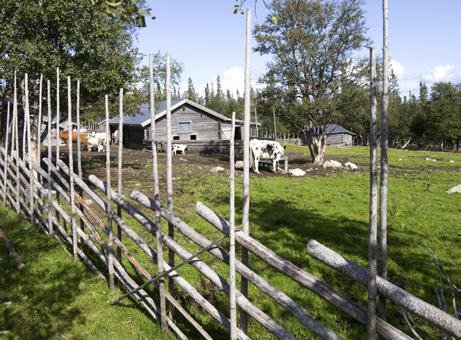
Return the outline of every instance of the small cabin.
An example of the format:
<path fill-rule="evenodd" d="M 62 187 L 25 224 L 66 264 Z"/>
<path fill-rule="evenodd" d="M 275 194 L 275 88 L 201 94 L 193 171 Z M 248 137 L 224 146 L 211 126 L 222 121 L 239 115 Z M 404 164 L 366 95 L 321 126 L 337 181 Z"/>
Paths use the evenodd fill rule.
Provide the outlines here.
<path fill-rule="evenodd" d="M 173 143 L 189 144 L 189 150 L 208 151 L 218 148 L 214 151 L 224 151 L 228 147 L 231 134 L 231 119 L 202 105 L 188 99 L 178 99 L 171 102 L 171 131 Z M 136 115 L 124 117 L 123 128 L 124 140 L 124 144 L 135 147 L 150 145 L 151 141 L 150 131 L 151 125 L 150 109 L 149 104 L 143 104 L 139 107 L 139 111 Z M 156 109 L 155 118 L 155 126 L 156 140 L 159 145 L 167 142 L 166 102 L 162 102 Z M 235 137 L 236 141 L 241 141 L 243 136 L 243 121 L 236 119 L 236 124 Z M 113 132 L 118 128 L 120 118 L 116 117 L 111 119 L 109 123 Z M 256 123 L 251 123 L 250 128 L 250 137 L 256 136 Z"/>

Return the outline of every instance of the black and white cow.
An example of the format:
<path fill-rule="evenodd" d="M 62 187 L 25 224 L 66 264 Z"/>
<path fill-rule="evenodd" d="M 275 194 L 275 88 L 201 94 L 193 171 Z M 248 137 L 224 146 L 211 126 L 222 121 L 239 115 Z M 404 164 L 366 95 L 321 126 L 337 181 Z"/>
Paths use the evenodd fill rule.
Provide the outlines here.
<path fill-rule="evenodd" d="M 270 140 L 262 140 L 254 139 L 250 141 L 250 161 L 252 164 L 254 173 L 259 173 L 259 160 L 271 160 L 272 162 L 273 172 L 276 172 L 277 168 L 277 163 L 281 158 L 284 154 L 284 149 L 278 142 Z"/>

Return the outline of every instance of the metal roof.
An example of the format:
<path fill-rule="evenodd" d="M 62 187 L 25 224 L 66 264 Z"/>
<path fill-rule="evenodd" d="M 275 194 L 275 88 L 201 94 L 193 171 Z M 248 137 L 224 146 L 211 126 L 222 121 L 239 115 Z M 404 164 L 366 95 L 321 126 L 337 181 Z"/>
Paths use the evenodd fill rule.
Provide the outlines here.
<path fill-rule="evenodd" d="M 327 135 L 334 134 L 338 134 L 345 133 L 353 135 L 355 135 L 356 134 L 346 129 L 342 126 L 338 124 L 328 124 L 325 129 Z"/>
<path fill-rule="evenodd" d="M 150 108 L 149 104 L 145 103 L 140 105 L 138 113 L 134 115 L 128 115 L 124 116 L 124 125 L 128 125 L 135 126 L 140 125 L 143 127 L 150 125 Z M 196 108 L 220 120 L 227 122 L 231 122 L 231 119 L 221 114 L 195 102 L 188 99 L 176 99 L 171 101 L 171 111 L 175 110 L 186 104 Z M 166 115 L 166 101 L 162 101 L 158 106 L 156 110 L 155 117 L 156 121 L 162 118 Z M 109 125 L 119 125 L 119 117 L 117 116 L 109 120 Z M 243 124 L 243 121 L 237 120 L 236 121 L 237 124 Z M 101 124 L 106 121 L 102 120 L 99 124 Z M 254 125 L 257 124 L 253 122 L 250 124 Z M 259 122 L 258 125 L 262 125 Z"/>

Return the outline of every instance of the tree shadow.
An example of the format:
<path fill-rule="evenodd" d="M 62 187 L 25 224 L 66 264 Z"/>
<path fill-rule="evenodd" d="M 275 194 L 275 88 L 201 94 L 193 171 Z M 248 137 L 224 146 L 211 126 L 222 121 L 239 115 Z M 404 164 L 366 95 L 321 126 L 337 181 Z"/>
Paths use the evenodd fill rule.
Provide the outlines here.
<path fill-rule="evenodd" d="M 7 331 L 12 338 L 37 339 L 47 339 L 63 333 L 77 323 L 84 324 L 85 317 L 78 308 L 70 306 L 75 298 L 81 293 L 80 282 L 84 279 L 90 278 L 91 274 L 86 268 L 75 263 L 56 258 L 61 251 L 59 245 L 56 241 L 48 239 L 37 227 L 32 226 L 19 217 L 13 216 L 1 206 L 0 213 L 2 220 L 1 226 L 15 246 L 18 252 L 22 256 L 26 266 L 24 270 L 18 271 L 4 249 L 0 247 L 1 270 L 0 281 L 0 330 Z"/>

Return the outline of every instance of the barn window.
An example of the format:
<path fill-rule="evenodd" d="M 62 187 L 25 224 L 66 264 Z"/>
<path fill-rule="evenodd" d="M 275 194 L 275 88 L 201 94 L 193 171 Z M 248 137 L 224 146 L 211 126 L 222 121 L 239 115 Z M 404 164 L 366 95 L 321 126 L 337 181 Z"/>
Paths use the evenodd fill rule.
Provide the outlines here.
<path fill-rule="evenodd" d="M 173 136 L 173 140 L 179 140 L 180 139 L 179 136 Z"/>
<path fill-rule="evenodd" d="M 191 135 L 190 136 L 190 140 L 197 140 L 197 135 L 193 134 Z"/>
<path fill-rule="evenodd" d="M 178 133 L 185 132 L 190 132 L 191 130 L 191 122 L 189 121 L 185 122 L 179 122 L 178 125 Z"/>

